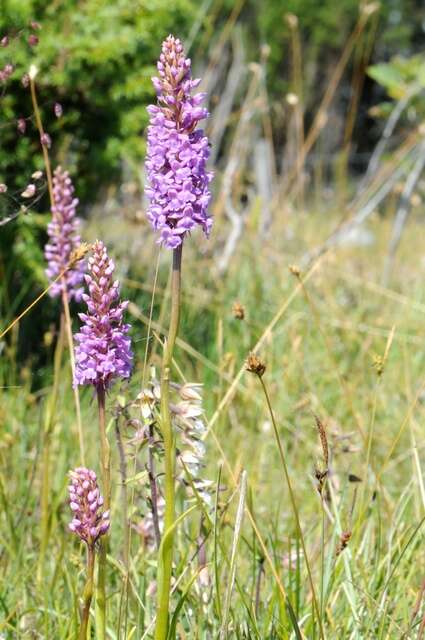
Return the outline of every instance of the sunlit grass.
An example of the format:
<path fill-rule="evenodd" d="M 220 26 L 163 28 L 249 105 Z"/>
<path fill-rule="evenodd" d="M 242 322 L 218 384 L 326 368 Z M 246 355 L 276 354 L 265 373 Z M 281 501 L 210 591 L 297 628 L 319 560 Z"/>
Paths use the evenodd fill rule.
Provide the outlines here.
<path fill-rule="evenodd" d="M 176 361 L 187 379 L 204 382 L 207 417 L 212 418 L 249 352 L 283 304 L 286 311 L 262 343 L 260 354 L 267 364 L 266 381 L 285 454 L 316 590 L 323 602 L 323 622 L 326 638 L 416 638 L 422 611 L 417 601 L 422 579 L 424 494 L 422 473 L 425 378 L 423 354 L 425 301 L 422 288 L 425 266 L 419 259 L 421 224 L 414 222 L 406 234 L 390 288 L 380 286 L 387 224 L 375 219 L 370 226 L 376 241 L 370 247 L 345 247 L 322 256 L 303 289 L 288 268 L 326 233 L 313 216 L 291 220 L 292 240 L 283 221 L 258 252 L 255 229 L 247 230 L 219 287 L 212 269 L 194 264 L 195 247 L 186 261 L 183 324 L 180 336 L 194 351 L 177 346 Z M 227 625 L 229 638 L 320 638 L 300 544 L 267 408 L 256 377 L 244 372 L 206 437 L 208 463 L 204 477 L 216 479 L 222 469 L 216 508 L 201 517 L 200 507 L 178 526 L 173 609 L 179 606 L 176 637 L 211 638 Z M 33 389 L 27 367 L 14 371 L 14 350 L 5 351 L 2 365 L 0 470 L 2 591 L 0 632 L 7 637 L 74 638 L 78 624 L 77 597 L 84 582 L 84 554 L 67 530 L 67 471 L 78 463 L 78 443 L 68 368 L 63 369 L 51 443 L 51 483 L 49 533 L 41 578 L 37 579 L 41 532 L 40 505 L 43 417 L 53 373 L 46 367 L 44 388 Z M 150 637 L 155 610 L 156 554 L 144 548 L 138 531 L 132 530 L 129 601 L 126 610 L 126 635 L 118 635 L 117 619 L 124 579 L 118 453 L 113 445 L 113 500 L 109 567 L 109 636 L 135 638 Z M 127 445 L 133 433 L 128 427 L 122 432 L 131 469 L 137 452 L 136 476 L 130 476 L 129 486 L 135 491 L 129 514 L 135 526 L 148 510 L 144 452 Z M 318 415 L 326 427 L 330 450 L 330 473 L 325 489 L 324 576 L 321 590 L 321 504 L 313 473 L 322 455 L 314 417 Z M 127 292 L 144 316 L 149 316 L 150 291 L 139 291 L 131 282 L 139 279 L 147 288 L 152 281 L 154 247 L 148 245 L 138 261 L 129 260 Z M 243 468 L 248 473 L 246 504 L 269 554 L 274 574 L 245 512 L 234 563 L 229 566 L 239 494 L 237 483 Z M 138 352 L 136 373 L 128 389 L 114 389 L 108 398 L 109 418 L 119 392 L 132 399 L 140 390 L 147 326 L 133 314 L 133 332 Z M 89 465 L 97 466 L 96 406 L 90 389 L 81 396 Z M 153 318 L 159 325 L 151 335 L 150 353 L 161 332 L 161 302 L 168 275 L 161 267 Z M 234 319 L 231 307 L 236 300 L 245 306 L 245 320 Z M 233 568 L 236 580 L 231 594 L 225 595 Z M 345 550 L 341 550 L 341 533 L 350 533 Z M 276 574 L 290 603 L 285 605 Z M 224 623 L 225 600 L 229 600 L 229 616 Z M 187 508 L 179 494 L 179 514 Z M 389 348 L 380 377 L 379 363 Z M 109 436 L 114 444 L 112 417 Z M 370 464 L 366 464 L 370 436 Z"/>

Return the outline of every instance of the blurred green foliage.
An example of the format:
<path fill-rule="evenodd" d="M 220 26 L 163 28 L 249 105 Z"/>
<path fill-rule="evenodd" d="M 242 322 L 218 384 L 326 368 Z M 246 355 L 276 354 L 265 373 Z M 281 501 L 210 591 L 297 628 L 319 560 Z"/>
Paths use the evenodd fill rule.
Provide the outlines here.
<path fill-rule="evenodd" d="M 276 97 L 278 93 L 287 90 L 291 75 L 292 55 L 290 16 L 295 16 L 297 20 L 296 32 L 299 39 L 303 70 L 302 82 L 308 109 L 309 105 L 316 106 L 339 59 L 343 48 L 354 28 L 362 12 L 369 15 L 366 28 L 356 44 L 359 52 L 373 43 L 371 54 L 373 60 L 382 60 L 396 54 L 409 55 L 420 49 L 424 36 L 425 4 L 420 0 L 386 0 L 380 3 L 369 0 L 290 0 L 283 2 L 272 0 L 265 1 L 257 12 L 257 26 L 261 40 L 270 46 L 268 73 L 269 90 Z"/>
<path fill-rule="evenodd" d="M 369 75 L 386 89 L 390 97 L 397 101 L 414 92 L 418 92 L 425 89 L 425 54 L 419 54 L 408 58 L 395 57 L 387 63 L 382 63 L 371 66 L 368 70 Z"/>
<path fill-rule="evenodd" d="M 339 55 L 358 18 L 360 9 L 367 3 L 356 0 L 263 0 L 113 0 L 0 0 L 0 38 L 9 35 L 9 46 L 0 48 L 0 71 L 8 63 L 15 65 L 9 81 L 0 84 L 0 183 L 7 183 L 8 194 L 0 196 L 0 219 L 17 213 L 22 202 L 19 194 L 30 181 L 34 170 L 43 168 L 39 138 L 35 127 L 29 89 L 22 86 L 21 79 L 32 63 L 38 66 L 37 87 L 44 125 L 53 140 L 51 151 L 53 164 L 63 163 L 74 178 L 82 207 L 102 200 L 102 188 L 119 183 L 121 177 L 140 175 L 145 147 L 146 106 L 154 97 L 151 81 L 162 40 L 171 31 L 192 44 L 190 52 L 198 68 L 206 65 L 217 40 L 226 48 L 224 35 L 231 36 L 233 29 L 224 30 L 234 19 L 242 28 L 248 62 L 260 60 L 262 44 L 270 47 L 267 72 L 268 90 L 277 115 L 274 126 L 277 144 L 282 140 L 278 108 L 284 94 L 291 86 L 291 35 L 287 14 L 297 15 L 302 57 L 307 125 L 325 88 Z M 12 222 L 0 227 L 0 252 L 2 260 L 3 283 L 7 282 L 8 292 L 3 294 L 2 320 L 24 307 L 46 283 L 42 250 L 45 239 L 45 219 L 31 213 L 18 215 Z M 394 52 L 410 56 L 422 43 L 425 9 L 422 0 L 387 0 L 373 15 L 366 35 L 374 42 L 372 60 L 387 60 Z M 370 75 L 385 87 L 385 76 L 400 78 L 403 86 L 405 71 L 398 62 L 395 67 L 373 66 Z M 48 211 L 48 200 L 44 193 L 33 210 Z M 25 136 L 17 133 L 17 118 L 26 118 Z M 63 105 L 63 116 L 59 119 L 53 114 L 56 101 Z M 27 39 L 32 34 L 39 38 L 37 46 L 30 46 Z M 341 93 L 350 91 L 350 77 L 349 72 Z M 22 294 L 18 304 L 12 292 L 19 290 Z M 388 87 L 390 96 L 396 98 L 397 89 Z M 45 304 L 54 318 L 57 308 Z M 30 25 L 35 19 L 42 29 Z M 15 299 L 13 307 L 4 301 Z"/>
<path fill-rule="evenodd" d="M 29 204 L 19 196 L 35 169 L 44 169 L 38 133 L 35 125 L 29 87 L 22 86 L 22 78 L 32 63 L 38 67 L 37 89 L 44 127 L 52 139 L 51 157 L 54 164 L 63 163 L 74 177 L 79 198 L 84 203 L 91 203 L 99 197 L 101 187 L 119 178 L 123 165 L 128 164 L 137 169 L 141 166 L 144 150 L 144 130 L 147 121 L 146 104 L 154 97 L 150 80 L 163 38 L 171 31 L 185 35 L 196 12 L 196 2 L 190 0 L 119 0 L 112 2 L 98 0 L 76 1 L 0 0 L 0 39 L 7 35 L 10 45 L 0 48 L 0 70 L 7 64 L 13 64 L 14 72 L 8 81 L 0 85 L 0 182 L 7 185 L 8 193 L 0 196 L 0 219 L 11 217 L 12 221 L 0 228 L 0 248 L 2 275 L 0 298 L 1 326 L 5 324 L 24 308 L 47 283 L 44 273 L 44 260 L 42 248 L 46 239 L 47 218 L 36 214 L 37 209 L 45 212 L 49 207 L 46 188 L 28 212 L 18 213 L 22 204 Z M 24 357 L 34 331 L 40 335 L 41 325 L 57 317 L 57 305 L 53 302 L 38 307 L 29 326 L 22 330 L 21 353 Z M 17 131 L 17 118 L 26 118 L 26 132 L 21 136 Z M 53 112 L 56 101 L 63 106 L 63 116 L 58 120 Z M 31 34 L 39 39 L 37 46 L 30 46 L 28 39 Z M 30 24 L 36 20 L 40 27 Z"/>
<path fill-rule="evenodd" d="M 19 117 L 31 118 L 32 112 L 29 91 L 21 87 L 20 80 L 32 63 L 40 69 L 37 80 L 45 125 L 53 140 L 52 155 L 65 161 L 72 172 L 80 174 L 79 193 L 91 201 L 100 184 L 120 171 L 123 161 L 139 166 L 144 150 L 143 133 L 147 120 L 145 106 L 153 94 L 150 79 L 162 40 L 170 30 L 185 34 L 196 10 L 196 3 L 191 0 L 119 0 L 113 3 L 102 0 L 47 2 L 32 0 L 7 0 L 0 3 L 0 33 L 10 35 L 10 46 L 0 50 L 0 65 L 10 62 L 17 67 L 6 87 L 1 101 L 2 119 L 2 136 L 0 156 L 0 175 L 2 181 L 23 187 L 34 167 L 40 164 L 38 137 L 33 126 L 28 126 L 27 135 L 18 140 L 15 121 Z M 40 38 L 37 47 L 28 46 L 29 23 L 35 19 L 43 28 L 35 34 Z M 64 115 L 59 121 L 54 117 L 53 106 L 56 100 L 63 105 Z"/>
<path fill-rule="evenodd" d="M 303 81 L 311 104 L 315 104 L 328 78 L 327 69 L 334 66 L 337 54 L 344 45 L 366 3 L 359 0 L 285 0 L 268 0 L 258 3 L 253 0 L 172 0 L 118 0 L 112 3 L 105 0 L 53 0 L 49 2 L 33 0 L 0 0 L 0 37 L 9 34 L 10 46 L 0 49 L 0 69 L 10 62 L 16 67 L 13 75 L 3 87 L 0 102 L 1 117 L 0 180 L 16 188 L 24 187 L 33 170 L 41 165 L 38 136 L 33 125 L 29 91 L 21 86 L 21 78 L 32 62 L 40 68 L 37 80 L 45 127 L 53 139 L 52 155 L 55 160 L 64 162 L 73 174 L 79 176 L 78 192 L 83 201 L 91 202 L 98 198 L 99 187 L 119 177 L 124 166 L 136 172 L 140 169 L 144 152 L 144 131 L 147 121 L 146 104 L 154 97 L 150 80 L 163 38 L 171 31 L 184 38 L 196 36 L 192 55 L 202 66 L 212 44 L 219 38 L 230 15 L 235 14 L 244 29 L 251 61 L 260 58 L 259 47 L 266 42 L 269 46 L 268 83 L 272 99 L 281 100 L 283 91 L 288 90 L 291 54 L 288 14 L 297 15 L 305 75 Z M 395 53 L 410 53 L 419 35 L 423 35 L 421 16 L 425 19 L 425 9 L 419 0 L 392 0 L 382 3 L 371 21 L 376 50 L 385 57 Z M 33 48 L 27 43 L 32 19 L 43 27 L 35 32 L 40 42 Z M 21 116 L 28 119 L 27 133 L 24 137 L 17 134 L 16 122 Z M 56 100 L 63 105 L 64 115 L 57 121 L 52 108 Z"/>

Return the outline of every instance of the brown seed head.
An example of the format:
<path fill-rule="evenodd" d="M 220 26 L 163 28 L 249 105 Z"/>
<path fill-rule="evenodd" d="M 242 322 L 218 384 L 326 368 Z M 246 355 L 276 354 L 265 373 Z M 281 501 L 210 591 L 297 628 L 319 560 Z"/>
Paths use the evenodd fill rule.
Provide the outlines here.
<path fill-rule="evenodd" d="M 380 377 L 381 377 L 384 371 L 384 359 L 383 357 L 379 355 L 375 355 L 373 358 L 373 366 L 379 378 Z"/>
<path fill-rule="evenodd" d="M 326 468 L 328 468 L 329 460 L 329 451 L 327 437 L 325 428 L 322 422 L 316 414 L 314 417 L 315 419 L 321 443 L 323 454 L 323 456 Z"/>
<path fill-rule="evenodd" d="M 291 274 L 298 278 L 299 278 L 301 274 L 301 270 L 299 266 L 295 265 L 290 265 L 289 268 L 289 272 L 290 270 Z"/>
<path fill-rule="evenodd" d="M 245 309 L 243 305 L 239 302 L 235 301 L 232 307 L 232 313 L 235 319 L 242 320 L 245 318 Z"/>
<path fill-rule="evenodd" d="M 264 374 L 266 370 L 266 364 L 258 356 L 251 352 L 248 357 L 246 363 L 246 370 L 257 375 L 260 379 Z"/>
<path fill-rule="evenodd" d="M 351 539 L 352 533 L 352 532 L 348 530 L 342 532 L 340 538 L 336 551 L 336 556 L 340 555 L 342 551 L 346 548 L 350 539 Z"/>
<path fill-rule="evenodd" d="M 297 28 L 298 24 L 298 18 L 295 14 L 289 13 L 288 12 L 285 16 L 285 20 L 290 29 L 294 30 Z"/>
<path fill-rule="evenodd" d="M 91 245 L 87 243 L 81 243 L 71 254 L 70 256 L 69 267 L 71 267 L 77 262 L 84 258 L 87 253 L 92 249 Z"/>

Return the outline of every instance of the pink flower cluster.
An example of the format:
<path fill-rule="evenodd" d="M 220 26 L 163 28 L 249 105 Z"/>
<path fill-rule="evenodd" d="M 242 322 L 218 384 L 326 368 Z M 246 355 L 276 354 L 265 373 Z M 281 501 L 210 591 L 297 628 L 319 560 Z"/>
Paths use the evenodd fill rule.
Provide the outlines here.
<path fill-rule="evenodd" d="M 53 183 L 53 195 L 54 205 L 52 209 L 52 219 L 47 228 L 49 240 L 45 247 L 45 257 L 48 262 L 46 274 L 51 282 L 65 270 L 70 261 L 71 255 L 80 245 L 80 238 L 78 234 L 79 220 L 76 216 L 76 208 L 78 204 L 78 199 L 74 197 L 74 188 L 68 173 L 59 166 L 54 172 Z M 72 268 L 67 270 L 62 278 L 53 284 L 49 292 L 52 297 L 61 295 L 64 286 L 70 299 L 81 300 L 83 289 L 84 271 L 85 267 L 84 262 L 80 261 Z"/>
<path fill-rule="evenodd" d="M 202 93 L 191 95 L 193 89 L 199 85 L 200 80 L 191 80 L 191 61 L 185 57 L 181 42 L 170 35 L 164 42 L 157 67 L 159 76 L 152 79 L 158 95 L 158 104 L 148 107 L 150 118 L 146 165 L 148 176 L 148 186 L 145 191 L 150 203 L 147 215 L 154 229 L 160 232 L 159 242 L 172 249 L 180 245 L 186 234 L 199 225 L 208 236 L 213 222 L 207 211 L 210 199 L 209 184 L 213 175 L 205 169 L 209 153 L 208 139 L 200 129 L 196 130 L 199 121 L 207 117 L 209 112 L 201 105 L 206 95 Z"/>
<path fill-rule="evenodd" d="M 94 471 L 83 467 L 79 467 L 69 473 L 71 481 L 68 488 L 70 503 L 70 507 L 73 514 L 73 519 L 69 525 L 69 529 L 89 545 L 94 545 L 98 538 L 106 533 L 110 527 L 109 511 L 102 512 L 103 500 L 98 487 L 96 475 Z"/>
<path fill-rule="evenodd" d="M 129 302 L 119 302 L 119 282 L 112 279 L 115 266 L 112 260 L 108 256 L 104 244 L 98 240 L 93 246 L 93 252 L 88 261 L 88 273 L 85 278 L 90 294 L 83 294 L 82 298 L 87 306 L 88 313 L 80 313 L 79 317 L 83 324 L 79 333 L 75 334 L 75 340 L 77 344 L 75 351 L 76 366 L 75 370 L 74 385 L 82 385 L 91 384 L 99 388 L 107 389 L 115 378 L 129 378 L 131 373 L 132 361 L 131 341 L 128 335 L 130 325 L 123 323 L 123 314 Z"/>

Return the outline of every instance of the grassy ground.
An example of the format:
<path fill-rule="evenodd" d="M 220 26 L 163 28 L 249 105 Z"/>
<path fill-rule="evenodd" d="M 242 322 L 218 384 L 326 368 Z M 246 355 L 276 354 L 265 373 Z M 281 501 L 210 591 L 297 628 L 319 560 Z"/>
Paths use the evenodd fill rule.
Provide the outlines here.
<path fill-rule="evenodd" d="M 208 425 L 205 477 L 215 481 L 210 510 L 199 504 L 177 527 L 173 610 L 177 610 L 175 636 L 181 638 L 279 638 L 422 638 L 425 492 L 423 481 L 424 448 L 423 427 L 425 389 L 424 366 L 425 262 L 421 259 L 423 228 L 414 220 L 406 232 L 389 287 L 380 284 L 389 230 L 387 221 L 373 218 L 369 228 L 376 240 L 369 247 L 348 246 L 329 252 L 296 276 L 288 267 L 299 262 L 306 249 L 319 245 L 336 222 L 334 215 L 284 214 L 277 216 L 268 240 L 259 242 L 255 226 L 248 226 L 224 276 L 218 278 L 211 255 L 203 253 L 204 241 L 198 236 L 188 241 L 184 264 L 184 311 L 174 377 L 204 383 L 204 401 Z M 67 471 L 80 463 L 67 358 L 61 368 L 59 394 L 49 439 L 44 429 L 53 376 L 51 367 L 46 367 L 42 389 L 32 389 L 30 368 L 16 366 L 12 338 L 3 353 L 0 419 L 3 434 L 0 443 L 0 632 L 4 638 L 75 638 L 78 626 L 78 599 L 84 585 L 85 551 L 68 531 Z M 128 515 L 131 525 L 128 599 L 125 594 L 125 529 L 123 525 L 123 498 L 115 433 L 116 405 L 136 398 L 148 369 L 143 367 L 157 250 L 151 238 L 143 243 L 133 229 L 121 228 L 115 247 L 118 270 L 125 271 L 124 292 L 133 302 L 129 310 L 137 352 L 136 370 L 129 387 L 113 389 L 108 399 L 109 437 L 112 446 L 113 500 L 108 576 L 108 626 L 110 638 L 150 638 L 155 610 L 156 552 L 144 545 L 139 526 L 149 509 L 145 446 L 134 437 L 138 426 L 122 419 L 120 425 L 127 466 Z M 168 256 L 162 254 L 153 310 L 153 327 L 149 334 L 148 362 L 159 364 L 158 338 L 166 325 Z M 275 416 L 302 533 L 301 537 L 261 380 L 243 369 L 248 352 L 260 341 L 258 353 L 267 365 L 263 380 Z M 89 464 L 99 471 L 95 402 L 89 389 L 80 394 Z M 314 471 L 327 469 L 315 416 L 323 423 L 329 448 L 329 472 L 320 497 Z M 117 236 L 118 223 L 111 218 L 86 229 L 88 239 L 97 234 L 108 242 Z M 43 348 L 51 361 L 56 340 L 47 332 Z M 245 307 L 245 319 L 236 319 L 231 308 L 237 300 Z M 178 509 L 181 514 L 189 504 L 180 488 Z M 43 520 L 43 486 L 50 488 L 45 495 L 45 515 Z M 50 453 L 47 464 L 46 442 L 50 440 Z M 132 420 L 141 418 L 133 407 Z M 216 220 L 217 234 L 224 221 Z"/>

